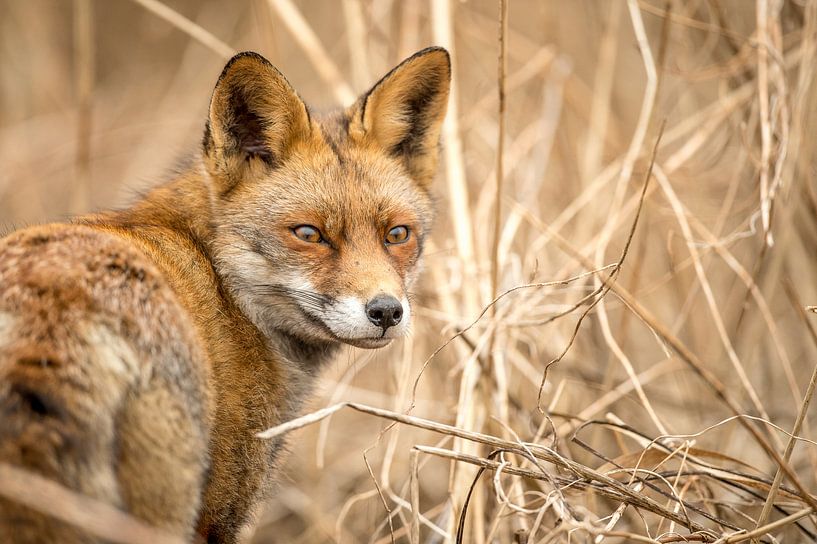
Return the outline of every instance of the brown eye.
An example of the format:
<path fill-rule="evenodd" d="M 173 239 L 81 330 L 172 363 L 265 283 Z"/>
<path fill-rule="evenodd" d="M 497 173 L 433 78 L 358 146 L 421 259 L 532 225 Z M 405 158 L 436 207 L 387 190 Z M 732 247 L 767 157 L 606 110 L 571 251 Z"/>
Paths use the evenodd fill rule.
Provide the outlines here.
<path fill-rule="evenodd" d="M 319 243 L 325 241 L 320 231 L 316 227 L 309 225 L 301 225 L 292 229 L 293 232 L 300 240 L 311 243 Z"/>
<path fill-rule="evenodd" d="M 408 227 L 404 226 L 396 226 L 389 230 L 386 236 L 385 240 L 386 244 L 399 244 L 403 243 L 408 240 L 409 236 L 409 231 Z"/>

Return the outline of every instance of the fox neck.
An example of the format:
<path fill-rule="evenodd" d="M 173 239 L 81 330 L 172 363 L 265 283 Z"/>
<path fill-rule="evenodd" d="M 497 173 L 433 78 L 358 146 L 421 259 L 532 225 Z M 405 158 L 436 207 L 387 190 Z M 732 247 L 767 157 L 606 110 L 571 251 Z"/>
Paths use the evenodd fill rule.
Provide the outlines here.
<path fill-rule="evenodd" d="M 236 301 L 240 298 L 231 288 L 213 257 L 213 246 L 215 238 L 213 206 L 208 181 L 201 167 L 194 167 L 174 180 L 151 191 L 131 208 L 98 217 L 100 224 L 113 222 L 116 226 L 139 230 L 146 226 L 169 229 L 192 242 L 197 252 L 205 258 L 220 298 L 251 324 L 251 319 Z M 254 325 L 260 335 L 266 339 L 268 346 L 284 358 L 309 374 L 313 374 L 332 358 L 340 347 L 340 343 L 296 336 L 283 330 L 266 328 L 262 330 Z"/>

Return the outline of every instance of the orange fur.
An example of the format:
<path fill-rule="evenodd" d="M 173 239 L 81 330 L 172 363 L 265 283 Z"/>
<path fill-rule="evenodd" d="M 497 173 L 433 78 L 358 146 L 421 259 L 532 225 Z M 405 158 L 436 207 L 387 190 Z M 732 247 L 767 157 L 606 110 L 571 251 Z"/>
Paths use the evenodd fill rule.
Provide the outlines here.
<path fill-rule="evenodd" d="M 341 342 L 369 348 L 382 346 L 406 331 L 407 293 L 415 279 L 432 215 L 429 187 L 436 166 L 439 132 L 447 101 L 450 67 L 446 51 L 431 47 L 406 60 L 350 108 L 321 117 L 313 116 L 281 74 L 258 54 L 242 53 L 228 63 L 213 92 L 201 159 L 181 177 L 155 189 L 129 209 L 81 217 L 70 223 L 28 228 L 0 240 L 0 459 L 38 472 L 86 495 L 105 500 L 148 522 L 191 538 L 196 531 L 209 542 L 233 542 L 267 492 L 283 443 L 258 440 L 253 434 L 295 416 L 306 398 L 317 373 Z M 0 500 L 0 542 L 87 542 L 89 535 L 8 501 Z M 300 239 L 295 228 L 307 224 L 321 233 L 320 244 Z M 407 227 L 410 236 L 399 245 L 384 242 L 394 227 Z"/>

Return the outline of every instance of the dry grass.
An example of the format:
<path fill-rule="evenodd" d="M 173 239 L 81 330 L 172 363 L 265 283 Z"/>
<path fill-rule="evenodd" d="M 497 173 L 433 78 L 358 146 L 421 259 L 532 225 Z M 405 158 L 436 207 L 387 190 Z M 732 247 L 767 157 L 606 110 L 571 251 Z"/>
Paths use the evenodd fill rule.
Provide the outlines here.
<path fill-rule="evenodd" d="M 118 205 L 130 200 L 130 191 L 159 182 L 177 159 L 197 148 L 211 85 L 232 50 L 255 49 L 270 57 L 314 106 L 329 107 L 348 101 L 401 58 L 428 44 L 446 45 L 455 55 L 455 99 L 444 132 L 445 152 L 438 183 L 439 217 L 417 297 L 414 335 L 383 352 L 348 351 L 325 375 L 312 407 L 318 414 L 289 426 L 293 451 L 277 494 L 260 518 L 252 542 L 703 542 L 805 542 L 817 536 L 817 448 L 811 401 L 817 352 L 816 316 L 805 310 L 817 303 L 817 193 L 812 134 L 817 128 L 814 73 L 817 38 L 817 3 L 791 0 L 510 0 L 504 21 L 502 1 L 287 0 L 62 2 L 4 0 L 0 2 L 0 220 L 4 228 L 58 218 L 73 211 Z"/>

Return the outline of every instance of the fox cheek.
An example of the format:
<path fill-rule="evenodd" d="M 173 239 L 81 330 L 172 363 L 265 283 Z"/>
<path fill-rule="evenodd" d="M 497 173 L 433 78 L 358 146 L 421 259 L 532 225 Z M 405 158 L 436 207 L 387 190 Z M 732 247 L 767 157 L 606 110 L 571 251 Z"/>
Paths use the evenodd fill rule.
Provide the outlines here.
<path fill-rule="evenodd" d="M 218 194 L 222 196 L 232 190 L 244 179 L 258 177 L 283 161 L 296 141 L 307 138 L 311 132 L 311 120 L 306 106 L 281 73 L 262 56 L 254 53 L 242 53 L 234 57 L 225 67 L 213 91 L 203 142 L 203 156 L 206 167 L 215 184 Z"/>

